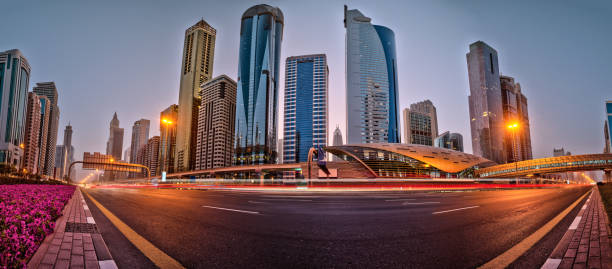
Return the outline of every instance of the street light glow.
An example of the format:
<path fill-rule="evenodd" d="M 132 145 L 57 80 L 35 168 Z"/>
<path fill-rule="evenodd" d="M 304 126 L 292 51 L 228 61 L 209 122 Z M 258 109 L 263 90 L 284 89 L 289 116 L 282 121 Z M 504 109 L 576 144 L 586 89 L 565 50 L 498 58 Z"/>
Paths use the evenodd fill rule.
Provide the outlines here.
<path fill-rule="evenodd" d="M 517 123 L 514 123 L 510 124 L 506 127 L 509 129 L 515 129 L 519 127 L 519 124 Z"/>

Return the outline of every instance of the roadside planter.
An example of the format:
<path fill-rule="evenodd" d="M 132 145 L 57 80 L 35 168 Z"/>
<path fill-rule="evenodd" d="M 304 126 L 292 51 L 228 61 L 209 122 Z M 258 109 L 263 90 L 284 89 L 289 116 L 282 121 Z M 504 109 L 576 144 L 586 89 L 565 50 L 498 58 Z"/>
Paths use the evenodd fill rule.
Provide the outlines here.
<path fill-rule="evenodd" d="M 75 186 L 59 185 L 34 185 L 24 184 L 22 185 L 0 185 L 0 268 L 17 268 L 25 267 L 28 261 L 38 248 L 46 236 L 53 232 L 55 221 L 62 213 L 62 209 L 69 200 L 74 192 Z"/>

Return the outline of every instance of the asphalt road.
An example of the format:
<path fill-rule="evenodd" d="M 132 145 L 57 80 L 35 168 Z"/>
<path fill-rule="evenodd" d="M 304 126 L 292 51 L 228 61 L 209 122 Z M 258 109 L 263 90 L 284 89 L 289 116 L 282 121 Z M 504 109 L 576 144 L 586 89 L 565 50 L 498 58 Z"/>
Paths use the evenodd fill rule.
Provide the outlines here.
<path fill-rule="evenodd" d="M 153 189 L 88 189 L 87 192 L 143 237 L 188 268 L 234 268 L 319 268 L 342 267 L 473 268 L 483 264 L 504 252 L 538 229 L 590 189 L 589 187 L 564 187 L 564 188 L 455 192 L 365 192 L 345 193 L 323 192 L 255 192 Z M 92 209 L 94 216 L 112 254 L 119 266 L 124 268 L 151 267 L 151 263 L 116 230 L 96 209 Z M 578 207 L 560 225 L 512 265 L 514 267 L 539 267 L 562 236 Z"/>

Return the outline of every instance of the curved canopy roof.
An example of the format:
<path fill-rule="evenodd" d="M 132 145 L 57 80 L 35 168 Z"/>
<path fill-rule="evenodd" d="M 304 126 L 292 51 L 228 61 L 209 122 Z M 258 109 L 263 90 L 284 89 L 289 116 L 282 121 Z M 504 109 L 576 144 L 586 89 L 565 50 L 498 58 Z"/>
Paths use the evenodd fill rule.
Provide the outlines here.
<path fill-rule="evenodd" d="M 450 173 L 457 173 L 477 165 L 481 167 L 486 167 L 495 165 L 495 163 L 487 159 L 470 154 L 443 148 L 434 147 L 430 146 L 413 144 L 385 143 L 371 143 L 367 144 L 349 144 L 341 146 L 329 146 L 324 148 L 329 149 L 334 149 L 342 151 L 342 147 L 356 147 L 369 148 L 377 150 L 382 150 L 403 155 L 430 165 L 442 171 Z"/>

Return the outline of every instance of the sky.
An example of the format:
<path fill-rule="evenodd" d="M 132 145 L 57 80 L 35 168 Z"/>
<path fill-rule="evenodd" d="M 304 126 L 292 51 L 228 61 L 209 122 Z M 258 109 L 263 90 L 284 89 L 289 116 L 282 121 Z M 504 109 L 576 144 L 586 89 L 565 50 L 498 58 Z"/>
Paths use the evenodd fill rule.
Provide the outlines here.
<path fill-rule="evenodd" d="M 612 33 L 612 2 L 608 1 L 362 1 L 321 0 L 305 1 L 256 1 L 235 0 L 213 1 L 135 1 L 70 1 L 0 0 L 2 19 L 0 26 L 0 51 L 16 48 L 21 50 L 31 65 L 30 89 L 38 82 L 55 81 L 59 91 L 60 123 L 57 141 L 63 141 L 63 130 L 70 121 L 74 129 L 73 140 L 76 159 L 81 159 L 83 152 L 105 152 L 112 115 L 117 112 L 121 127 L 125 128 L 124 149 L 129 147 L 133 122 L 142 118 L 151 119 L 150 136 L 159 135 L 159 113 L 170 105 L 178 102 L 181 57 L 185 30 L 202 18 L 217 30 L 213 75 L 226 74 L 236 80 L 241 14 L 252 5 L 264 3 L 279 7 L 284 14 L 285 24 L 282 44 L 280 74 L 284 74 L 284 60 L 290 56 L 324 53 L 328 56 L 329 76 L 329 142 L 337 124 L 344 135 L 346 130 L 345 77 L 345 30 L 343 26 L 343 5 L 359 10 L 376 24 L 385 26 L 395 31 L 397 54 L 399 105 L 401 110 L 416 102 L 428 99 L 437 107 L 439 131 L 457 132 L 463 134 L 465 151 L 471 153 L 468 101 L 469 90 L 466 57 L 470 43 L 482 40 L 497 50 L 501 73 L 516 78 L 528 100 L 534 158 L 551 156 L 553 149 L 563 147 L 574 154 L 598 153 L 603 151 L 604 102 L 612 99 Z M 279 137 L 282 137 L 282 101 L 285 77 L 280 77 L 279 92 Z"/>

